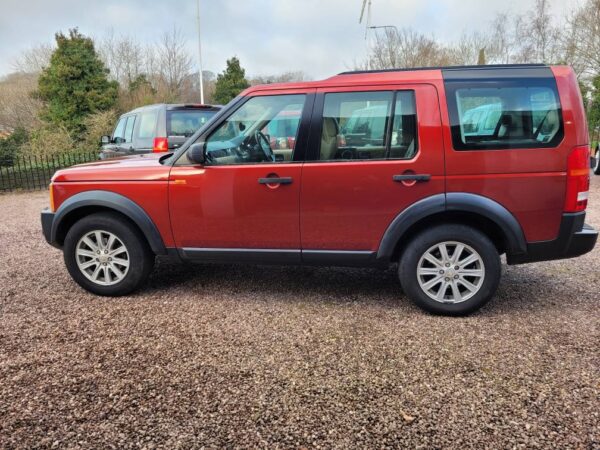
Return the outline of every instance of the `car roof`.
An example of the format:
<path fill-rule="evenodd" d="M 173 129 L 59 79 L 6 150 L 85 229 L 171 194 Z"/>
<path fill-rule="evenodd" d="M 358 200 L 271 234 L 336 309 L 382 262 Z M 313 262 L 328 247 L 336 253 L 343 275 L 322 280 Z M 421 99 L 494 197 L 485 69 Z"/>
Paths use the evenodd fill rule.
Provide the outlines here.
<path fill-rule="evenodd" d="M 217 105 L 194 103 L 167 104 L 167 103 L 156 103 L 158 104 L 145 105 L 134 109 L 121 115 L 126 115 L 150 110 L 159 109 L 163 108 L 167 110 L 183 110 L 188 109 L 192 110 L 196 109 L 200 110 L 204 110 L 219 111 L 222 107 L 221 105 Z"/>
<path fill-rule="evenodd" d="M 406 68 L 373 70 L 345 71 L 326 79 L 317 81 L 284 83 L 277 83 L 252 86 L 240 94 L 246 95 L 259 91 L 292 89 L 303 89 L 385 84 L 419 82 L 417 83 L 436 82 L 447 80 L 473 80 L 497 77 L 541 77 L 545 78 L 553 76 L 549 65 L 542 64 L 509 64 L 505 65 L 455 66 Z"/>

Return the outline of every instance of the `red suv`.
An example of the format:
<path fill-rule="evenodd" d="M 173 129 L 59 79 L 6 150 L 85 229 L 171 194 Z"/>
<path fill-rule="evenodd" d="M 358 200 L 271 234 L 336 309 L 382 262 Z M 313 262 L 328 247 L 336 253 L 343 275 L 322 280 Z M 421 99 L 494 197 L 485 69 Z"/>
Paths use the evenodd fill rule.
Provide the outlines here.
<path fill-rule="evenodd" d="M 477 310 L 495 294 L 501 275 L 500 255 L 505 254 L 509 264 L 574 257 L 592 250 L 598 233 L 584 223 L 588 195 L 590 150 L 582 100 L 573 70 L 562 66 L 529 65 L 461 67 L 434 69 L 346 72 L 322 81 L 255 86 L 243 92 L 174 153 L 150 154 L 77 166 L 55 173 L 50 188 L 50 208 L 42 213 L 43 233 L 50 244 L 63 249 L 67 269 L 80 286 L 99 295 L 123 295 L 139 287 L 151 272 L 156 255 L 165 255 L 180 261 L 293 264 L 386 267 L 398 262 L 398 275 L 405 293 L 426 311 L 457 316 Z"/>

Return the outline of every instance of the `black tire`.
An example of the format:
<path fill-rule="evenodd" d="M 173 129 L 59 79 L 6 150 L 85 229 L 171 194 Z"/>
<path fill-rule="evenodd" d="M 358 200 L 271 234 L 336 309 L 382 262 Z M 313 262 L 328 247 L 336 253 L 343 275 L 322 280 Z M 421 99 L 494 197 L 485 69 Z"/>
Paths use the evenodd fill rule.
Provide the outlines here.
<path fill-rule="evenodd" d="M 592 168 L 593 173 L 597 175 L 600 175 L 600 148 L 597 148 L 595 154 L 595 163 L 593 167 Z"/>
<path fill-rule="evenodd" d="M 420 233 L 409 243 L 401 255 L 398 272 L 403 289 L 407 296 L 418 306 L 425 310 L 435 314 L 454 316 L 460 316 L 469 314 L 479 309 L 492 298 L 498 287 L 501 275 L 501 264 L 497 249 L 487 236 L 474 228 L 459 224 L 437 225 Z M 485 274 L 479 288 L 473 296 L 463 301 L 456 303 L 445 303 L 432 299 L 420 285 L 417 273 L 419 262 L 424 254 L 435 245 L 448 241 L 458 242 L 469 246 L 478 253 L 481 258 Z M 431 275 L 432 279 L 438 275 Z"/>
<path fill-rule="evenodd" d="M 150 249 L 146 240 L 137 228 L 126 219 L 116 213 L 104 212 L 89 215 L 79 220 L 69 229 L 64 242 L 64 260 L 71 277 L 82 287 L 88 291 L 98 295 L 107 296 L 120 296 L 129 294 L 146 281 L 154 266 L 155 256 Z M 82 237 L 94 230 L 101 230 L 114 234 L 126 248 L 128 253 L 129 267 L 123 279 L 112 285 L 106 285 L 98 284 L 87 278 L 77 265 L 76 247 Z"/>

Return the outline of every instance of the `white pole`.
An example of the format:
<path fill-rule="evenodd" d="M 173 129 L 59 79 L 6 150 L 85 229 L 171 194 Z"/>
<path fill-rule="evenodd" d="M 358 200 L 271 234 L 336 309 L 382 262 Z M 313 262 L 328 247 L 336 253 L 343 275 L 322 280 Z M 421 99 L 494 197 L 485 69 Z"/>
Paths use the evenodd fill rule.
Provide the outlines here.
<path fill-rule="evenodd" d="M 200 0 L 197 0 L 197 19 L 198 41 L 198 45 L 199 67 L 199 72 L 200 94 L 200 101 L 203 105 L 204 103 L 203 75 L 202 58 L 201 39 L 200 16 Z"/>

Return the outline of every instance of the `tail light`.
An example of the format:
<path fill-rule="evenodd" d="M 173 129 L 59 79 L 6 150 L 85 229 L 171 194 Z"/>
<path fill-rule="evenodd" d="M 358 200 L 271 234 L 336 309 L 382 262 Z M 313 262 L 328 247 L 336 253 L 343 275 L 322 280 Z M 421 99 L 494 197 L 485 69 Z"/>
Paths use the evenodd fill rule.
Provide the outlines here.
<path fill-rule="evenodd" d="M 165 137 L 155 137 L 153 143 L 153 152 L 167 152 L 168 150 L 168 139 Z"/>
<path fill-rule="evenodd" d="M 583 211 L 587 208 L 590 179 L 589 168 L 590 154 L 589 146 L 580 146 L 573 149 L 568 157 L 567 164 L 567 182 L 564 212 L 578 212 Z"/>

